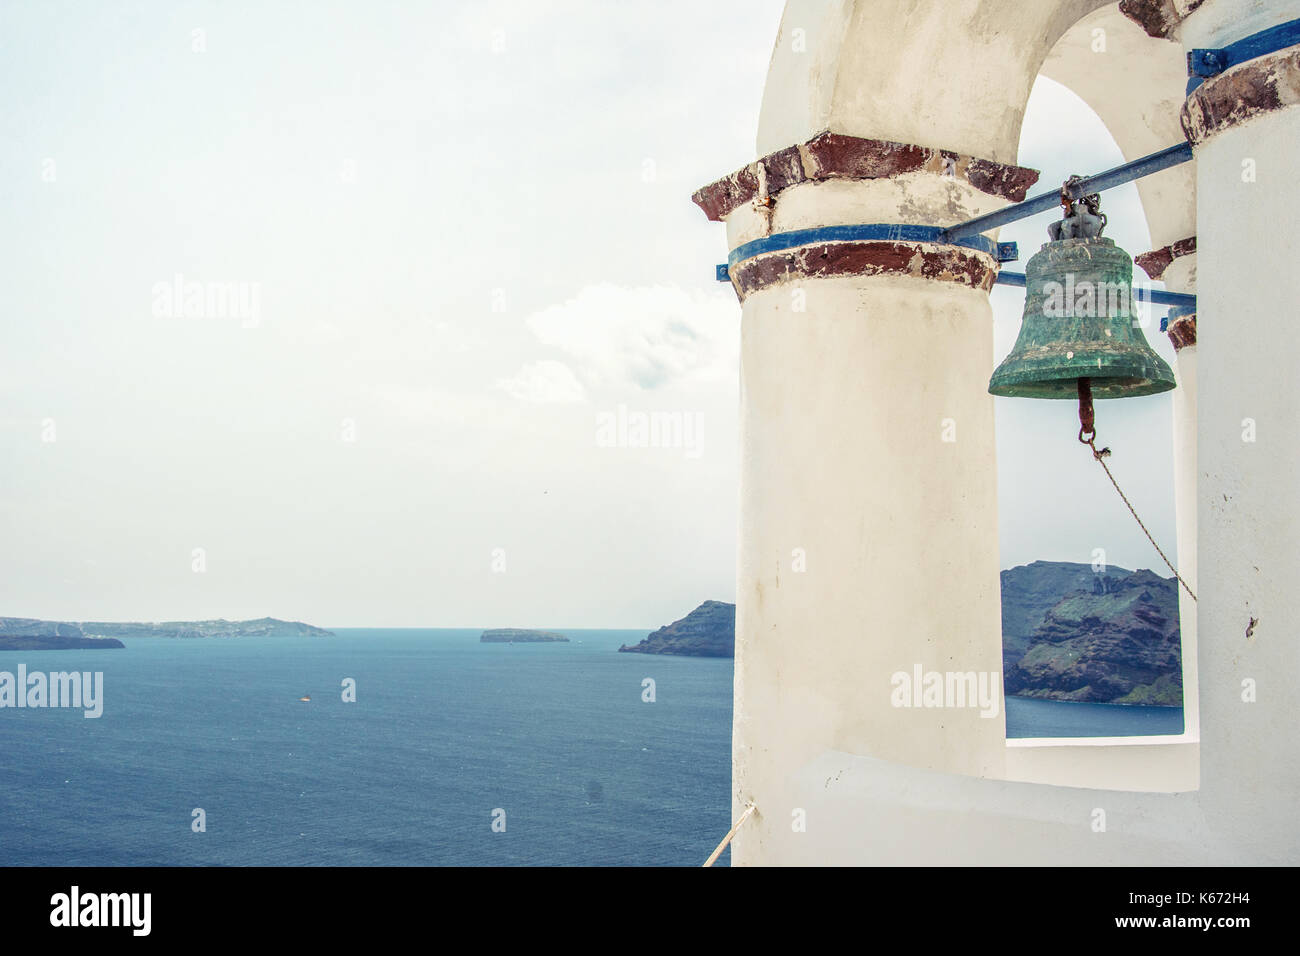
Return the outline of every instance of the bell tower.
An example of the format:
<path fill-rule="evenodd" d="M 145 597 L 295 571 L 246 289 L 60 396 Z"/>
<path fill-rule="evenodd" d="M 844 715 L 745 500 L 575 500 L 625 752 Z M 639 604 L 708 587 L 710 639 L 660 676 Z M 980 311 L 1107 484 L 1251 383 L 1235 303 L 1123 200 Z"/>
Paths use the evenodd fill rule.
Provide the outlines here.
<path fill-rule="evenodd" d="M 733 761 L 733 820 L 753 806 L 735 838 L 732 862 L 766 864 L 1271 863 L 1295 862 L 1300 842 L 1291 802 L 1300 785 L 1300 701 L 1284 678 L 1293 669 L 1300 567 L 1300 448 L 1287 431 L 1295 418 L 1297 340 L 1288 327 L 1300 297 L 1300 218 L 1284 214 L 1300 197 L 1294 159 L 1300 137 L 1300 14 L 1294 0 L 1054 0 L 1018 5 L 996 0 L 789 0 L 768 73 L 756 161 L 699 190 L 694 199 L 712 221 L 726 222 L 729 279 L 741 303 L 741 478 Z M 912 705 L 890 676 L 939 672 L 1001 676 L 1001 645 L 990 289 L 1003 255 L 994 230 L 953 240 L 948 228 L 1023 201 L 1038 174 L 1016 164 L 1020 127 L 1032 83 L 1047 66 L 1099 112 L 1129 161 L 1169 146 L 1195 150 L 1195 163 L 1151 177 L 1139 186 L 1157 249 L 1143 258 L 1176 290 L 1196 291 L 1197 307 L 1174 315 L 1179 387 L 1174 392 L 1179 565 L 1200 593 L 1180 606 L 1201 633 L 1183 644 L 1199 667 L 1187 694 L 1196 738 L 1175 744 L 1008 748 L 1001 709 Z M 1081 396 L 1084 380 L 1098 397 L 1169 388 L 1172 374 L 1139 334 L 1125 338 L 1122 304 L 1066 333 L 1032 320 L 1063 273 L 1126 286 L 1132 265 L 1110 242 L 1064 230 L 1029 263 L 1026 327 L 994 387 Z M 1080 345 L 1050 359 L 1060 378 L 1045 377 L 1037 353 L 1069 336 Z M 1099 805 L 1112 823 L 1103 839 L 1088 824 Z M 1115 59 L 1086 59 L 1100 31 Z"/>

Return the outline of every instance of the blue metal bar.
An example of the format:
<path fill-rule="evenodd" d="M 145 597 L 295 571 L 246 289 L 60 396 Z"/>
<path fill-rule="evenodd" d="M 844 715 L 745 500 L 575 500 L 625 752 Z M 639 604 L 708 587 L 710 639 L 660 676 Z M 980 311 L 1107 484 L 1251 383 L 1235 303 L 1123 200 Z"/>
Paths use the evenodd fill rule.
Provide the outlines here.
<path fill-rule="evenodd" d="M 1127 183 L 1194 159 L 1191 144 L 1185 142 L 1081 180 L 1070 187 L 1071 196 L 1077 200 L 1084 196 Z M 943 232 L 946 241 L 954 242 L 1060 206 L 1060 190 L 1056 189 L 982 216 L 946 228 Z"/>
<path fill-rule="evenodd" d="M 1134 297 L 1141 301 L 1146 301 L 1154 304 L 1174 307 L 1193 312 L 1196 308 L 1196 296 L 1192 294 L 1180 293 L 1151 289 L 1141 286 L 1134 286 L 1133 291 Z M 1000 271 L 995 281 L 997 284 L 1024 288 L 1026 284 L 1026 276 L 1022 273 Z"/>
<path fill-rule="evenodd" d="M 863 241 L 892 241 L 942 243 L 954 244 L 984 252 L 1000 261 L 1013 261 L 1018 253 L 1014 243 L 997 243 L 985 236 L 975 235 L 955 241 L 943 238 L 943 228 L 926 225 L 888 224 L 862 224 L 820 227 L 775 234 L 740 245 L 731 252 L 728 259 L 728 269 L 733 269 L 741 262 L 759 255 L 824 242 Z"/>
<path fill-rule="evenodd" d="M 1193 49 L 1187 55 L 1187 63 L 1189 80 L 1186 91 L 1188 95 L 1207 78 L 1216 76 L 1230 68 L 1252 59 L 1275 52 L 1300 43 L 1300 19 L 1295 19 L 1275 26 L 1243 38 L 1223 48 L 1213 49 Z"/>

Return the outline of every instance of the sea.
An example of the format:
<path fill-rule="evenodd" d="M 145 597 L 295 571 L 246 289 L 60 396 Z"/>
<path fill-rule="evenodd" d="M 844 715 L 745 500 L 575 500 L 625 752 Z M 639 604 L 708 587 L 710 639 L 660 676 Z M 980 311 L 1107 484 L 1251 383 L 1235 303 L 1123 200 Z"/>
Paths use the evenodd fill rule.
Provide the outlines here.
<path fill-rule="evenodd" d="M 570 644 L 481 644 L 479 629 L 337 629 L 333 638 L 123 639 L 126 650 L 25 652 L 0 654 L 0 670 L 103 671 L 103 716 L 88 720 L 80 710 L 0 709 L 0 865 L 110 866 L 509 865 L 700 865 L 730 827 L 732 661 L 616 653 L 619 646 L 642 640 L 646 631 L 556 629 L 570 636 Z M 1007 701 L 1009 736 L 1180 733 L 1181 709 Z M 355 687 L 355 701 L 345 701 L 345 681 Z"/>

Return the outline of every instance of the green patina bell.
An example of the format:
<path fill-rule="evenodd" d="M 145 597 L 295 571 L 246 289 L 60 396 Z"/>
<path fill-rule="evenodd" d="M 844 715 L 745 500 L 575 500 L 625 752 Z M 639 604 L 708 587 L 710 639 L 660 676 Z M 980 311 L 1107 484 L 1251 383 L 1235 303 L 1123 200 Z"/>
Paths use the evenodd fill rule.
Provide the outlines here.
<path fill-rule="evenodd" d="M 1095 196 L 1087 196 L 1075 207 L 1066 189 L 1062 189 L 1067 218 L 1048 227 L 1052 239 L 1031 258 L 1026 267 L 1026 299 L 1021 330 L 1014 348 L 993 374 L 988 391 L 996 396 L 1050 399 L 1079 399 L 1081 379 L 1099 399 L 1150 395 L 1175 388 L 1175 378 L 1168 364 L 1151 349 L 1139 324 L 1132 287 L 1132 261 L 1125 251 L 1100 234 L 1106 223 Z"/>

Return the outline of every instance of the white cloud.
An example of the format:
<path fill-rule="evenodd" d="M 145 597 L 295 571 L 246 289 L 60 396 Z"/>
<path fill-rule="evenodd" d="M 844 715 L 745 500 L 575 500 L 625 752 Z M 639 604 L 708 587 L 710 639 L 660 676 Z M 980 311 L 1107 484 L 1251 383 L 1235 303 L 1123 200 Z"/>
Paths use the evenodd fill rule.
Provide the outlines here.
<path fill-rule="evenodd" d="M 730 292 L 707 295 L 687 291 L 675 285 L 633 288 L 603 284 L 584 288 L 574 298 L 531 315 L 525 322 L 543 344 L 561 349 L 574 360 L 580 377 L 591 387 L 632 383 L 649 390 L 685 379 L 710 380 L 734 375 L 737 361 L 738 308 Z"/>
<path fill-rule="evenodd" d="M 517 399 L 538 404 L 555 404 L 581 402 L 586 398 L 585 389 L 568 366 L 554 360 L 545 359 L 523 366 L 513 378 L 497 380 L 496 386 Z"/>

